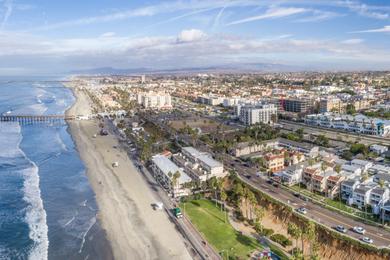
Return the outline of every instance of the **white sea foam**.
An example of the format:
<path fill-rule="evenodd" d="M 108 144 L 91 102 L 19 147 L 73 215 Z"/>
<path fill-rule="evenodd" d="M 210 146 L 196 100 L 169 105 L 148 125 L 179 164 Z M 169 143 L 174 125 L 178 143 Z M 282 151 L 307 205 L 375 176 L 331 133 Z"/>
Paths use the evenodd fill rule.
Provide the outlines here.
<path fill-rule="evenodd" d="M 29 226 L 29 235 L 30 239 L 34 241 L 34 246 L 29 253 L 29 259 L 34 260 L 46 260 L 48 257 L 48 248 L 49 244 L 48 235 L 48 228 L 46 220 L 46 212 L 43 206 L 43 202 L 41 198 L 41 193 L 39 185 L 39 177 L 38 173 L 39 169 L 33 162 L 32 167 L 22 170 L 22 173 L 24 177 L 24 185 L 23 189 L 24 193 L 24 200 L 30 205 L 27 207 L 25 219 Z"/>
<path fill-rule="evenodd" d="M 20 172 L 24 178 L 23 193 L 24 191 L 24 199 L 29 205 L 26 209 L 25 220 L 29 227 L 29 237 L 35 243 L 29 253 L 29 259 L 36 260 L 46 260 L 48 257 L 48 228 L 46 220 L 46 212 L 43 206 L 43 202 L 41 198 L 41 193 L 39 183 L 39 169 L 34 162 L 30 161 L 19 146 L 22 138 L 20 125 L 16 122 L 0 123 L 0 148 L 0 156 L 4 158 L 23 157 L 29 162 L 30 167 L 22 170 Z"/>
<path fill-rule="evenodd" d="M 83 233 L 82 237 L 82 241 L 80 246 L 79 253 L 81 253 L 85 242 L 85 238 L 89 231 L 93 226 L 96 222 L 96 216 L 90 219 L 88 229 Z"/>

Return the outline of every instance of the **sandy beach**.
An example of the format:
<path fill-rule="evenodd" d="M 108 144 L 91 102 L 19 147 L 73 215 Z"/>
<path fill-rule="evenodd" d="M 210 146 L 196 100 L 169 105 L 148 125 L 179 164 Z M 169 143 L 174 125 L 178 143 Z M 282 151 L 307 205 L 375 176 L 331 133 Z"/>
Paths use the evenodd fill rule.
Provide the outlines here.
<path fill-rule="evenodd" d="M 111 245 L 115 259 L 192 259 L 185 247 L 184 242 L 164 211 L 154 211 L 150 205 L 156 201 L 146 182 L 137 170 L 125 151 L 113 147 L 119 145 L 114 135 L 92 137 L 98 132 L 98 120 L 89 121 L 69 121 L 70 131 L 83 161 L 87 169 L 87 176 L 96 195 L 96 199 L 99 209 L 98 217 Z M 90 113 L 89 98 L 81 91 L 73 89 L 77 100 L 73 106 L 67 111 L 67 115 L 82 115 Z M 119 167 L 113 169 L 112 162 L 119 161 Z"/>

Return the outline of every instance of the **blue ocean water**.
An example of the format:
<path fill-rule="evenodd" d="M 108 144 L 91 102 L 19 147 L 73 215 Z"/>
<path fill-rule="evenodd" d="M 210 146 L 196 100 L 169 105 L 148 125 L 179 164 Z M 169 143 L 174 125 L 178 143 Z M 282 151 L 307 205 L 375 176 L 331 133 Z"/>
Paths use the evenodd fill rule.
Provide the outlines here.
<path fill-rule="evenodd" d="M 14 122 L 0 122 L 0 259 L 85 259 L 90 257 L 104 259 L 108 255 L 106 241 L 102 241 L 101 234 L 96 218 L 97 208 L 92 189 L 90 188 L 83 163 L 80 159 L 65 122 L 58 124 L 39 124 L 31 125 Z M 40 83 L 36 81 L 8 81 L 0 78 L 0 114 L 15 115 L 27 114 L 32 115 L 63 114 L 68 107 L 74 102 L 74 98 L 70 90 L 55 82 Z M 98 245 L 93 247 L 87 243 Z"/>

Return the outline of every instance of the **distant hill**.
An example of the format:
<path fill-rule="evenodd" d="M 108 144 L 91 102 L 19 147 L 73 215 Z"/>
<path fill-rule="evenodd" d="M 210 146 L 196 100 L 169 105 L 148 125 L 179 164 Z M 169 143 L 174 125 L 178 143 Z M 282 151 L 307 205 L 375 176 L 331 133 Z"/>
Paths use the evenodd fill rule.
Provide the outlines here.
<path fill-rule="evenodd" d="M 268 72 L 291 72 L 302 71 L 306 68 L 285 65 L 281 64 L 261 63 L 248 63 L 246 64 L 237 64 L 216 66 L 202 67 L 179 68 L 173 69 L 163 69 L 141 68 L 137 68 L 121 69 L 109 67 L 94 68 L 90 69 L 82 70 L 78 70 L 69 72 L 70 74 L 87 75 L 120 75 L 143 74 L 171 74 L 194 73 L 231 73 L 236 72 L 240 73 L 246 72 L 251 73 Z"/>

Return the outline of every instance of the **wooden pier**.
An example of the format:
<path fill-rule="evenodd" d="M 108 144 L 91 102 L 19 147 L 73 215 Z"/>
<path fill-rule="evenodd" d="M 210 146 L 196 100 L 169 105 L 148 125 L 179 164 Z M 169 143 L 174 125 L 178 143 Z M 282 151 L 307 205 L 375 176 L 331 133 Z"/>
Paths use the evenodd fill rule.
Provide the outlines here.
<path fill-rule="evenodd" d="M 0 123 L 3 122 L 17 122 L 23 125 L 32 124 L 38 124 L 42 123 L 46 124 L 63 123 L 68 120 L 75 120 L 76 118 L 75 116 L 55 115 L 1 115 L 0 118 Z"/>

